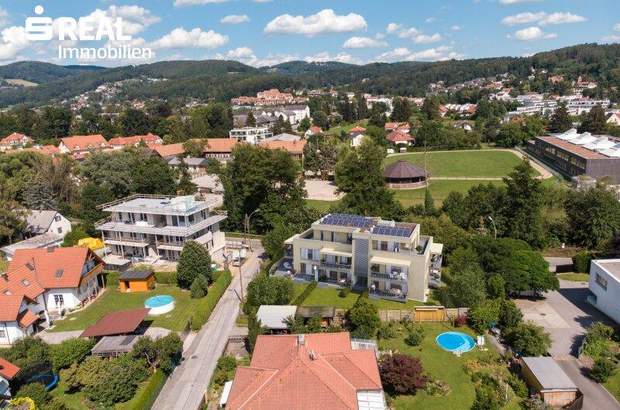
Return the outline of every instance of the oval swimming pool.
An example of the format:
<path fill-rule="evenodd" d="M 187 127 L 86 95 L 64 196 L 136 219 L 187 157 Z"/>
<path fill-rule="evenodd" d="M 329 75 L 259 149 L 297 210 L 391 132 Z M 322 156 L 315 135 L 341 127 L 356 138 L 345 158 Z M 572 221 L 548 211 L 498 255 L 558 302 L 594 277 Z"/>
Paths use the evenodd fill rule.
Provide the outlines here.
<path fill-rule="evenodd" d="M 445 350 L 452 352 L 459 353 L 463 353 L 468 352 L 474 348 L 476 344 L 473 338 L 465 333 L 459 332 L 444 332 L 436 337 L 436 342 L 439 346 Z"/>
<path fill-rule="evenodd" d="M 152 315 L 159 315 L 170 312 L 174 309 L 175 305 L 175 300 L 173 296 L 167 295 L 158 295 L 149 298 L 145 300 L 144 305 L 145 307 L 150 309 L 149 314 Z"/>

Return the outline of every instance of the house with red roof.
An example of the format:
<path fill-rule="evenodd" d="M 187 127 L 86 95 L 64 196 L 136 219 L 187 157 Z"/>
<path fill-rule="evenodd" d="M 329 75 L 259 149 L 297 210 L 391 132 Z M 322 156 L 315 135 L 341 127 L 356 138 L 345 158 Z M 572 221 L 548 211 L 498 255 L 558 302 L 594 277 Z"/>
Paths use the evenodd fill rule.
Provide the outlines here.
<path fill-rule="evenodd" d="M 5 137 L 0 140 L 0 151 L 5 151 L 24 147 L 30 144 L 34 141 L 29 137 L 24 134 L 14 132 Z"/>
<path fill-rule="evenodd" d="M 386 139 L 391 143 L 395 145 L 399 145 L 404 146 L 412 145 L 414 138 L 410 134 L 402 132 L 397 130 L 398 131 L 393 131 L 386 136 Z"/>
<path fill-rule="evenodd" d="M 21 369 L 7 360 L 0 358 L 0 404 L 2 404 L 2 401 L 10 398 L 11 396 L 9 382 L 17 376 Z"/>
<path fill-rule="evenodd" d="M 386 404 L 374 350 L 354 349 L 348 332 L 336 333 L 305 334 L 295 335 L 262 335 L 257 338 L 250 366 L 237 368 L 235 376 L 229 389 L 227 397 L 222 397 L 226 408 L 232 410 L 250 409 L 255 410 L 287 409 L 294 410 L 331 410 L 386 409 Z"/>
<path fill-rule="evenodd" d="M 141 135 L 122 137 L 116 137 L 109 140 L 108 143 L 113 149 L 121 149 L 125 147 L 133 146 L 136 147 L 142 142 L 148 146 L 155 145 L 162 145 L 163 141 L 160 137 L 151 133 L 145 135 Z"/>
<path fill-rule="evenodd" d="M 360 126 L 354 126 L 349 132 L 350 144 L 352 147 L 356 147 L 360 145 L 362 141 L 365 136 L 366 129 Z"/>
<path fill-rule="evenodd" d="M 305 132 L 304 137 L 307 138 L 314 135 L 318 135 L 323 133 L 323 131 L 321 127 L 314 125 L 313 125 Z"/>
<path fill-rule="evenodd" d="M 620 126 L 620 112 L 615 112 L 617 113 L 612 113 L 607 120 L 607 124 L 614 126 Z"/>
<path fill-rule="evenodd" d="M 103 261 L 88 248 L 78 247 L 31 249 L 18 249 L 9 264 L 6 272 L 0 275 L 0 345 L 10 345 L 16 340 L 36 332 L 40 322 L 50 325 L 50 317 L 59 316 L 63 311 L 78 308 L 92 300 L 99 292 L 102 283 L 100 276 L 103 270 Z"/>
<path fill-rule="evenodd" d="M 110 149 L 110 145 L 101 134 L 96 134 L 94 135 L 81 135 L 62 138 L 58 148 L 61 153 L 71 154 L 75 159 L 84 159 L 86 155 L 94 151 Z"/>
<path fill-rule="evenodd" d="M 384 126 L 385 131 L 388 132 L 398 131 L 403 133 L 408 134 L 410 133 L 411 127 L 409 123 L 407 122 L 387 122 Z"/>

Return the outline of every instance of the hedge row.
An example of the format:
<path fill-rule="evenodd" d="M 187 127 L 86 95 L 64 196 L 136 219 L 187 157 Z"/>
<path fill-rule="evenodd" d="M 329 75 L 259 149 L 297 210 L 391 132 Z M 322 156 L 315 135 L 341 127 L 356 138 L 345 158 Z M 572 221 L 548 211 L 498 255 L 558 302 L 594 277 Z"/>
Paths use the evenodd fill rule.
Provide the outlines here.
<path fill-rule="evenodd" d="M 176 271 L 172 271 L 174 272 L 155 272 L 155 277 L 156 283 L 161 284 L 177 285 L 177 276 Z"/>
<path fill-rule="evenodd" d="M 207 295 L 199 301 L 195 309 L 196 310 L 191 319 L 191 324 L 192 330 L 199 330 L 208 320 L 212 311 L 232 281 L 232 276 L 229 271 L 225 271 L 217 276 L 217 278 L 209 289 Z"/>
<path fill-rule="evenodd" d="M 590 263 L 592 259 L 592 255 L 587 251 L 583 251 L 578 253 L 573 256 L 573 267 L 575 272 L 580 273 L 589 273 Z"/>
<path fill-rule="evenodd" d="M 139 387 L 132 399 L 125 403 L 119 405 L 116 407 L 125 410 L 137 410 L 150 409 L 158 396 L 166 381 L 167 377 L 165 373 L 158 369 L 149 378 L 146 382 Z"/>
<path fill-rule="evenodd" d="M 305 290 L 294 299 L 291 303 L 293 305 L 300 306 L 302 305 L 304 301 L 317 286 L 317 282 L 314 281 L 307 285 L 307 286 Z"/>

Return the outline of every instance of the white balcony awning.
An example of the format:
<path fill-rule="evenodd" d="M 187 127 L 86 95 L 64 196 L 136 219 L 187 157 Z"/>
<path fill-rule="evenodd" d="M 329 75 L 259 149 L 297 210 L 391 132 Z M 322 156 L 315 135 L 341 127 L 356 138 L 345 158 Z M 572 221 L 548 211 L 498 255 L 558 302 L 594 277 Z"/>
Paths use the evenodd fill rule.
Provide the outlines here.
<path fill-rule="evenodd" d="M 430 250 L 431 254 L 442 254 L 443 248 L 443 244 L 434 242 L 431 246 Z"/>
<path fill-rule="evenodd" d="M 370 260 L 371 264 L 392 265 L 404 266 L 408 266 L 410 265 L 410 261 L 408 260 L 404 260 L 393 258 L 376 256 L 372 256 Z"/>
<path fill-rule="evenodd" d="M 118 245 L 134 247 L 143 248 L 147 246 L 148 244 L 144 242 L 135 242 L 127 240 L 127 241 L 122 240 L 110 239 L 106 238 L 105 240 L 105 244 L 108 245 Z"/>
<path fill-rule="evenodd" d="M 338 256 L 348 257 L 352 257 L 352 253 L 350 252 L 340 251 L 333 248 L 324 247 L 320 249 L 321 254 L 326 254 Z"/>

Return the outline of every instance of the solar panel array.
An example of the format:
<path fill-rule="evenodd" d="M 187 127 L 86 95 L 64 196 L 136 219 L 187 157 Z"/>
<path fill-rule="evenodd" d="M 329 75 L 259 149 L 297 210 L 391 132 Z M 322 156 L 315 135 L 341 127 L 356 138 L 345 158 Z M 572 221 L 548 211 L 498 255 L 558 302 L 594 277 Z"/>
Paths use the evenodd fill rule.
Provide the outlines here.
<path fill-rule="evenodd" d="M 323 224 L 330 225 L 342 226 L 362 228 L 370 228 L 374 223 L 373 219 L 371 218 L 356 215 L 340 214 L 330 214 L 325 216 L 322 222 Z"/>
<path fill-rule="evenodd" d="M 389 226 L 375 226 L 372 230 L 373 234 L 393 236 L 408 237 L 412 234 L 414 228 L 410 227 L 394 226 L 395 227 Z"/>

